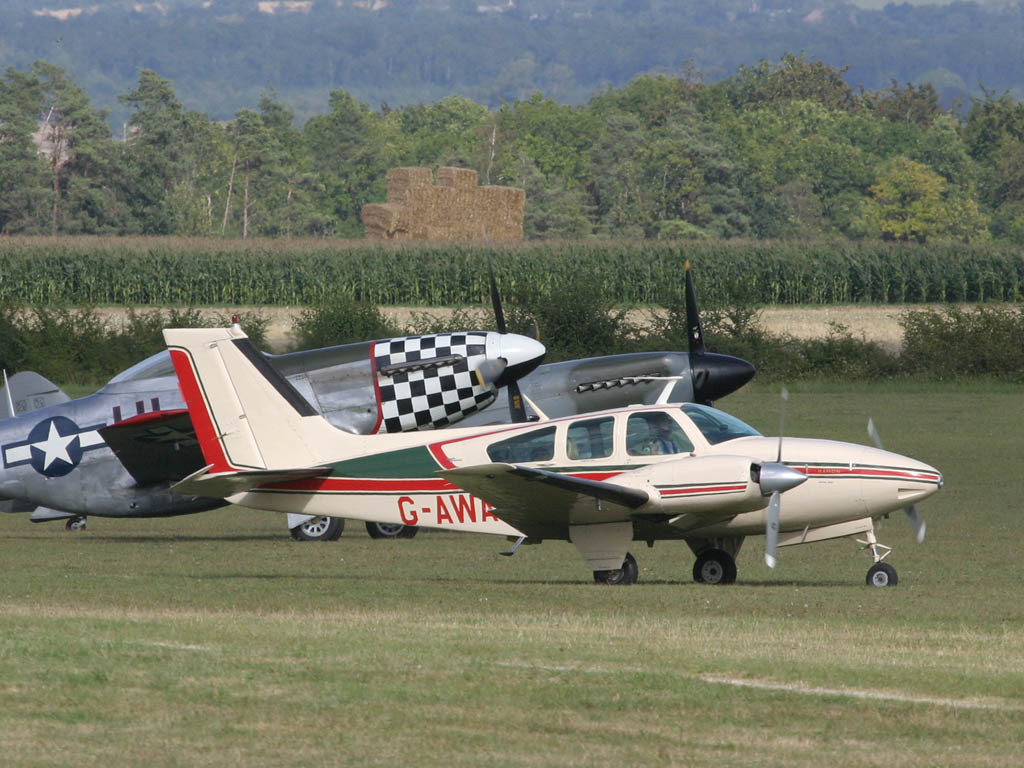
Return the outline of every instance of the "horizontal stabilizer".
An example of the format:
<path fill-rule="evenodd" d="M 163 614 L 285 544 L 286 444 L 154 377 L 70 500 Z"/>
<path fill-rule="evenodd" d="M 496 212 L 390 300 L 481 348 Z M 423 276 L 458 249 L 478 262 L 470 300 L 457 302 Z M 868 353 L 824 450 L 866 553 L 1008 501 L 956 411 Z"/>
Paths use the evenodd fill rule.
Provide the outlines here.
<path fill-rule="evenodd" d="M 268 484 L 305 479 L 330 473 L 330 467 L 301 468 L 282 470 L 259 470 L 211 473 L 212 465 L 203 468 L 170 487 L 173 492 L 213 498 L 227 498 Z"/>
<path fill-rule="evenodd" d="M 648 494 L 642 490 L 518 465 L 497 463 L 440 471 L 439 475 L 492 505 L 496 515 L 531 538 L 566 537 L 569 525 L 579 525 L 631 521 L 633 510 L 649 502 Z"/>
<path fill-rule="evenodd" d="M 100 435 L 110 447 L 125 468 L 141 487 L 165 482 L 181 480 L 206 465 L 187 409 L 144 413 L 99 429 Z"/>
<path fill-rule="evenodd" d="M 77 517 L 77 513 L 73 513 L 44 507 L 36 507 L 30 517 L 30 521 L 34 523 L 54 521 L 55 520 L 64 520 Z"/>
<path fill-rule="evenodd" d="M 0 418 L 9 418 L 69 401 L 70 397 L 56 385 L 41 375 L 31 371 L 23 371 L 6 378 L 6 383 L 0 391 Z"/>

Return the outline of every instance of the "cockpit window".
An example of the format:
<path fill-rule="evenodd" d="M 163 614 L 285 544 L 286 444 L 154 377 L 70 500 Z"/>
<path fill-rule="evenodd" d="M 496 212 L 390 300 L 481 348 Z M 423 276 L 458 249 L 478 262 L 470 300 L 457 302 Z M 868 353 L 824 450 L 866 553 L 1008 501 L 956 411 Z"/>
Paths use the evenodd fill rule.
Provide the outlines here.
<path fill-rule="evenodd" d="M 652 411 L 629 415 L 627 422 L 626 439 L 627 453 L 632 456 L 677 454 L 693 451 L 693 445 L 675 420 L 662 411 Z"/>
<path fill-rule="evenodd" d="M 138 363 L 122 372 L 110 380 L 110 384 L 171 376 L 175 373 L 169 351 L 165 349 Z"/>
<path fill-rule="evenodd" d="M 690 418 L 710 444 L 714 445 L 741 437 L 760 436 L 759 432 L 738 418 L 717 409 L 701 405 L 689 403 L 682 406 L 683 412 Z"/>
<path fill-rule="evenodd" d="M 549 461 L 554 457 L 555 435 L 555 427 L 550 427 L 517 435 L 488 446 L 487 453 L 490 460 L 495 462 L 518 463 L 544 461 Z"/>

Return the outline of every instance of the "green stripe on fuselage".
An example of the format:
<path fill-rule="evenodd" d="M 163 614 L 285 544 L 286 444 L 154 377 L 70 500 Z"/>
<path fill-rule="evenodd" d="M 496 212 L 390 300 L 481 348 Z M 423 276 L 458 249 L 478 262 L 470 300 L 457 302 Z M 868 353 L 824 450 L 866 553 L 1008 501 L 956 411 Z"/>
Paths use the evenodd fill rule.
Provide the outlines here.
<path fill-rule="evenodd" d="M 369 456 L 339 462 L 332 467 L 331 476 L 354 478 L 402 478 L 433 477 L 438 470 L 442 468 L 433 457 L 427 447 L 422 446 L 374 454 Z"/>

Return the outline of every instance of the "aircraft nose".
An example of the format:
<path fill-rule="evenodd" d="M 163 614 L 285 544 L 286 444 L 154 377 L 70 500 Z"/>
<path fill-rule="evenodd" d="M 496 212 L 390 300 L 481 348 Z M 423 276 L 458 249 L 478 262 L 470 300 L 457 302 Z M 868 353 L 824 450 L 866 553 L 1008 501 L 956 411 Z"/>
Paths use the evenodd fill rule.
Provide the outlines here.
<path fill-rule="evenodd" d="M 699 403 L 710 403 L 739 389 L 753 377 L 756 371 L 755 367 L 747 361 L 733 356 L 711 353 L 694 353 L 690 355 L 694 395 L 695 401 Z"/>
<path fill-rule="evenodd" d="M 504 386 L 525 376 L 534 370 L 543 360 L 546 354 L 546 349 L 544 345 L 535 339 L 517 334 L 500 334 L 498 356 L 506 361 L 507 365 L 495 383 L 499 386 Z"/>

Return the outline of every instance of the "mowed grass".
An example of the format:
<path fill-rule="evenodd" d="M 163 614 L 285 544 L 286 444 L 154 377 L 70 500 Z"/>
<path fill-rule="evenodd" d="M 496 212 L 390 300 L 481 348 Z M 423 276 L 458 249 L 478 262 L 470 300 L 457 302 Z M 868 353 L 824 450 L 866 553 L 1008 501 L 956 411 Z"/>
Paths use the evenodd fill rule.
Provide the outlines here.
<path fill-rule="evenodd" d="M 730 587 L 701 587 L 691 581 L 692 557 L 683 543 L 636 544 L 641 582 L 631 587 L 598 587 L 571 544 L 552 541 L 499 558 L 504 541 L 483 536 L 425 533 L 410 541 L 374 542 L 356 522 L 333 544 L 291 542 L 278 514 L 229 509 L 180 519 L 121 521 L 92 518 L 85 533 L 69 534 L 59 524 L 31 525 L 23 515 L 0 515 L 0 763 L 7 766 L 96 765 L 371 765 L 520 766 L 658 765 L 901 766 L 1019 765 L 1024 733 L 1024 566 L 1022 562 L 1024 388 L 1007 386 L 819 385 L 790 386 L 786 434 L 866 442 L 866 417 L 873 415 L 887 447 L 932 463 L 945 473 L 947 487 L 920 507 L 928 523 L 927 541 L 917 546 L 902 516 L 893 516 L 879 533 L 901 578 L 894 590 L 863 585 L 870 559 L 850 539 L 782 549 L 774 572 L 763 565 L 763 540 L 750 539 L 739 556 L 739 583 Z M 779 431 L 778 392 L 756 385 L 720 403 L 769 434 Z"/>

